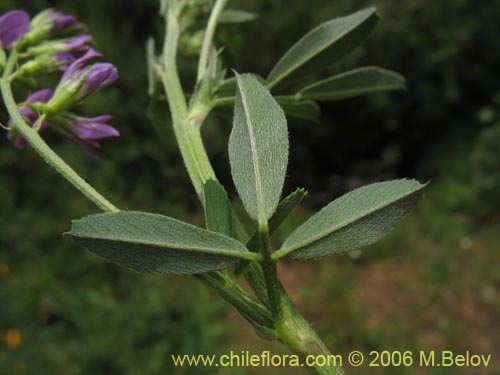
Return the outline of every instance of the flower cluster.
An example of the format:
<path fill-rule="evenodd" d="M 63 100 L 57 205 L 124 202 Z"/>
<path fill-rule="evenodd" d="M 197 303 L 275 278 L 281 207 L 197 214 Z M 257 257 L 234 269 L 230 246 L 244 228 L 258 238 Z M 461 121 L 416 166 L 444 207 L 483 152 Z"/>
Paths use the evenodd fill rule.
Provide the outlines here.
<path fill-rule="evenodd" d="M 55 89 L 44 88 L 36 90 L 29 95 L 24 102 L 18 105 L 19 112 L 28 123 L 39 132 L 49 129 L 53 129 L 81 146 L 84 151 L 93 156 L 91 147 L 97 148 L 101 139 L 119 136 L 119 131 L 107 124 L 112 116 L 106 115 L 89 118 L 72 113 L 71 109 L 86 98 L 118 80 L 118 73 L 114 64 L 92 61 L 103 56 L 89 45 L 92 37 L 83 33 L 85 29 L 73 16 L 48 9 L 31 18 L 26 12 L 19 10 L 10 11 L 0 16 L 0 41 L 2 49 L 16 53 L 20 58 L 17 69 L 10 78 L 12 80 L 19 79 L 30 83 L 35 82 L 37 77 L 51 73 L 63 73 Z M 7 136 L 17 148 L 27 147 L 27 142 L 13 128 L 8 132 Z"/>

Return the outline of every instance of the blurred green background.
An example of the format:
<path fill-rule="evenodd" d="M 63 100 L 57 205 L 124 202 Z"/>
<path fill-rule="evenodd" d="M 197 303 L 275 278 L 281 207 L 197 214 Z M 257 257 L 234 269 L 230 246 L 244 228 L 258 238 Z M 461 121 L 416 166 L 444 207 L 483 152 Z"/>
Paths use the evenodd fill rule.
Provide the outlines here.
<path fill-rule="evenodd" d="M 409 91 L 323 104 L 320 124 L 290 119 L 291 157 L 285 194 L 300 185 L 311 193 L 293 217 L 286 222 L 278 238 L 302 222 L 313 211 L 348 190 L 370 182 L 405 176 L 431 182 L 417 211 L 386 239 L 362 252 L 305 263 L 285 263 L 280 271 L 289 293 L 331 348 L 343 354 L 353 350 L 450 350 L 493 355 L 488 369 L 452 368 L 447 372 L 438 368 L 346 368 L 353 374 L 500 374 L 500 76 L 500 1 L 439 0 L 372 1 L 356 0 L 232 0 L 230 5 L 259 13 L 259 19 L 246 25 L 221 27 L 218 37 L 226 67 L 265 75 L 287 48 L 318 23 L 374 4 L 383 18 L 373 35 L 361 48 L 328 71 L 335 72 L 363 65 L 377 65 L 400 72 L 407 78 Z M 289 374 L 285 369 L 231 369 L 226 372 L 200 368 L 172 368 L 170 353 L 223 353 L 240 350 L 285 352 L 278 344 L 260 341 L 244 321 L 196 281 L 189 278 L 144 276 L 111 265 L 83 250 L 60 234 L 68 230 L 71 220 L 98 211 L 29 150 L 15 150 L 7 140 L 0 141 L 0 374 L 137 375 L 148 374 Z M 203 225 L 202 212 L 184 170 L 172 132 L 165 103 L 151 102 L 147 95 L 144 43 L 148 36 L 155 35 L 160 44 L 163 27 L 155 0 L 91 1 L 2 0 L 0 13 L 20 7 L 33 14 L 49 6 L 74 14 L 89 26 L 97 49 L 119 68 L 120 81 L 80 107 L 82 115 L 112 114 L 122 137 L 103 142 L 99 160 L 90 160 L 77 146 L 46 132 L 47 142 L 84 176 L 121 208 L 153 211 Z M 205 142 L 218 175 L 236 199 L 229 172 L 226 144 L 231 125 L 231 110 L 214 112 L 204 126 Z M 191 82 L 196 60 L 186 54 L 179 64 L 186 82 Z M 8 122 L 2 109 L 1 122 Z"/>

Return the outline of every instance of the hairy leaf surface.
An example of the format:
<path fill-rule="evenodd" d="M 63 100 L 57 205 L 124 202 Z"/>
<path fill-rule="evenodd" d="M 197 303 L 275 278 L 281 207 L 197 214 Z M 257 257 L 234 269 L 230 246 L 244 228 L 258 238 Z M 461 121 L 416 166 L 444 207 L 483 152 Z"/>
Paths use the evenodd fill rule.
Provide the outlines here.
<path fill-rule="evenodd" d="M 132 212 L 123 211 L 116 213 L 109 213 L 94 215 L 74 221 L 70 234 L 80 244 L 92 252 L 110 261 L 142 273 L 151 274 L 179 275 L 201 273 L 229 268 L 234 266 L 244 259 L 252 259 L 255 255 L 251 253 L 240 243 L 233 239 L 223 235 L 202 229 L 181 221 L 161 215 L 141 212 Z"/>
<path fill-rule="evenodd" d="M 360 43 L 366 39 L 373 29 L 378 21 L 375 8 L 371 7 L 357 12 L 348 16 L 334 19 L 320 25 L 308 33 L 289 49 L 277 63 L 271 71 L 267 79 L 268 87 L 275 88 L 278 84 L 282 85 L 304 74 L 318 69 L 322 69 L 345 56 L 355 49 Z"/>
<path fill-rule="evenodd" d="M 405 79 L 400 75 L 391 71 L 376 67 L 365 67 L 346 72 L 315 83 L 306 87 L 299 91 L 298 96 L 303 99 L 322 100 L 339 100 L 366 94 L 377 92 L 393 90 L 402 90 L 406 88 Z"/>
<path fill-rule="evenodd" d="M 237 75 L 238 88 L 235 103 L 233 126 L 229 141 L 229 155 L 233 180 L 247 212 L 255 220 L 262 224 L 266 222 L 274 212 L 278 204 L 283 187 L 288 159 L 289 145 L 286 118 L 284 112 L 269 92 L 253 75 Z"/>
<path fill-rule="evenodd" d="M 209 180 L 204 185 L 204 208 L 206 225 L 208 230 L 226 235 L 230 237 L 234 237 L 233 214 L 231 204 L 224 188 L 220 183 L 214 180 Z"/>
<path fill-rule="evenodd" d="M 396 225 L 408 215 L 415 206 L 422 194 L 422 190 L 425 186 L 414 180 L 396 180 L 386 182 L 371 184 L 355 190 L 335 200 L 325 207 L 299 227 L 286 239 L 281 249 L 273 254 L 273 258 L 277 259 L 286 256 L 293 259 L 306 259 L 324 256 L 354 250 L 373 244 L 393 230 Z"/>

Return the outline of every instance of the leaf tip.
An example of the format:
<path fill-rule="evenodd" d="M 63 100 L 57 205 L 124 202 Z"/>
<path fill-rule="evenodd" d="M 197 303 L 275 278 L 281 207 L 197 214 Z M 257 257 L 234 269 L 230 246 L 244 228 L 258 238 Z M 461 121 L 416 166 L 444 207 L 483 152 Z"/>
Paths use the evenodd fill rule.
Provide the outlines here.
<path fill-rule="evenodd" d="M 367 8 L 366 9 L 366 13 L 370 16 L 375 16 L 377 20 L 381 18 L 377 8 L 375 6 L 371 6 Z"/>

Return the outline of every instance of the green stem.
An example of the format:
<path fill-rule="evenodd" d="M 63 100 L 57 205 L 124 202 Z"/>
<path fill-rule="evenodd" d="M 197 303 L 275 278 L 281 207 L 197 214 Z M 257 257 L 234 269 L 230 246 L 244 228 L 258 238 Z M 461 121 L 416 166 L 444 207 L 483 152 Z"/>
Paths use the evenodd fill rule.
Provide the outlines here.
<path fill-rule="evenodd" d="M 98 192 L 82 178 L 49 147 L 39 135 L 37 131 L 30 127 L 24 120 L 18 109 L 16 102 L 13 96 L 9 78 L 15 67 L 18 57 L 17 51 L 13 50 L 9 57 L 0 83 L 0 87 L 4 103 L 11 118 L 12 125 L 28 142 L 37 153 L 51 166 L 91 201 L 104 211 L 109 212 L 118 212 L 119 210 Z"/>
<path fill-rule="evenodd" d="M 272 257 L 272 250 L 270 244 L 267 226 L 259 229 L 259 235 L 261 251 L 264 257 L 262 264 L 269 300 L 269 305 L 272 314 L 276 332 L 281 342 L 304 360 L 311 355 L 331 355 L 326 346 L 308 323 L 300 314 L 288 296 L 285 290 L 281 284 L 277 272 L 277 263 Z M 344 373 L 340 367 L 336 367 L 317 366 L 315 367 L 310 367 L 311 371 L 319 375 L 343 375 Z"/>
<path fill-rule="evenodd" d="M 234 103 L 235 99 L 234 95 L 233 97 L 224 97 L 213 100 L 212 104 L 214 108 L 224 106 L 232 106 Z"/>
<path fill-rule="evenodd" d="M 177 10 L 174 6 L 167 10 L 166 18 L 167 24 L 163 55 L 163 66 L 162 79 L 171 111 L 174 132 L 187 170 L 200 200 L 203 204 L 203 184 L 210 179 L 217 180 L 203 145 L 199 125 L 200 119 L 189 112 L 178 74 L 176 63 L 176 54 L 180 33 Z M 272 330 L 273 326 L 267 309 L 259 302 L 225 276 L 217 272 L 197 276 L 197 278 L 212 289 L 220 296 L 235 307 L 246 318 L 256 324 Z"/>
<path fill-rule="evenodd" d="M 189 120 L 189 112 L 176 68 L 176 51 L 180 32 L 177 17 L 173 9 L 169 9 L 167 17 L 167 35 L 164 47 L 164 70 L 162 77 L 172 114 L 174 129 L 184 161 L 194 186 L 202 202 L 203 184 L 208 178 L 216 179 L 215 175 L 203 145 L 199 131 L 199 126 L 194 126 Z M 303 358 L 309 355 L 330 354 L 325 345 L 297 310 L 288 297 L 278 278 L 276 264 L 272 257 L 267 226 L 262 226 L 259 230 L 259 237 L 263 259 L 262 265 L 269 302 L 273 329 L 269 330 L 275 335 L 292 351 Z M 219 272 L 196 276 L 207 285 L 215 290 L 218 294 L 236 307 L 250 321 L 265 323 L 264 328 L 269 329 L 269 323 L 265 307 L 250 296 L 250 300 L 239 287 Z M 218 0 L 216 4 L 222 8 L 212 12 L 205 37 L 204 50 L 209 50 L 217 22 L 218 17 L 217 12 L 221 12 L 226 1 Z M 315 367 L 310 370 L 319 375 L 342 375 L 343 371 L 336 367 Z M 205 72 L 208 54 L 202 53 L 198 78 L 202 77 Z M 222 98 L 211 105 L 221 105 L 226 104 Z"/>
<path fill-rule="evenodd" d="M 229 0 L 217 0 L 214 6 L 210 15 L 205 33 L 200 56 L 198 67 L 197 81 L 200 81 L 203 77 L 205 73 L 207 68 L 210 51 L 217 26 L 219 18 L 226 5 Z"/>
<path fill-rule="evenodd" d="M 190 121 L 188 108 L 177 71 L 176 62 L 176 54 L 180 33 L 179 23 L 174 9 L 169 8 L 167 15 L 167 27 L 163 55 L 163 63 L 162 80 L 167 96 L 172 116 L 174 132 L 177 139 L 184 162 L 199 198 L 201 198 L 203 193 L 203 184 L 210 179 L 216 179 L 215 175 L 203 145 L 200 130 L 195 121 Z"/>
<path fill-rule="evenodd" d="M 267 226 L 259 228 L 260 249 L 263 256 L 262 266 L 267 290 L 270 308 L 275 324 L 282 320 L 282 302 L 281 304 L 282 294 L 281 285 L 278 278 L 277 271 L 276 262 L 271 259 L 271 249 L 268 230 Z"/>
<path fill-rule="evenodd" d="M 332 355 L 326 346 L 309 324 L 298 311 L 281 286 L 282 290 L 282 310 L 281 320 L 275 323 L 277 333 L 281 341 L 292 351 L 304 359 L 310 356 L 315 356 L 322 355 L 327 357 Z M 345 374 L 341 367 L 325 366 L 308 367 L 314 374 L 321 375 L 343 375 Z"/>

